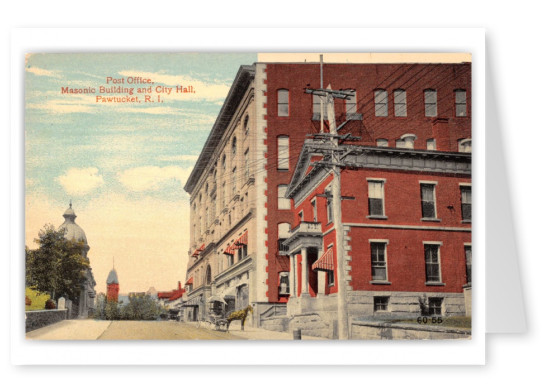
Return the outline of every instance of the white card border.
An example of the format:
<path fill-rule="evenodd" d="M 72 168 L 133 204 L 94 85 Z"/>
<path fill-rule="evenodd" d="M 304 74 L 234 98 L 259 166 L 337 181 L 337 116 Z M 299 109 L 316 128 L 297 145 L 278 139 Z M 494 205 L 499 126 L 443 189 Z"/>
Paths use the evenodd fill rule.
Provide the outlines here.
<path fill-rule="evenodd" d="M 477 28 L 461 29 L 254 29 L 212 29 L 45 29 L 12 29 L 11 44 L 11 76 L 10 80 L 11 106 L 10 161 L 11 165 L 10 188 L 10 343 L 10 355 L 13 364 L 84 365 L 96 364 L 109 365 L 226 365 L 386 365 L 393 364 L 406 365 L 485 364 L 485 215 L 484 211 L 485 193 L 485 52 L 484 29 Z M 188 51 L 233 52 L 237 51 L 258 52 L 276 51 L 325 52 L 472 52 L 473 149 L 474 215 L 473 237 L 474 263 L 473 318 L 472 340 L 432 341 L 337 341 L 319 342 L 309 341 L 293 342 L 256 341 L 234 342 L 224 342 L 202 341 L 132 342 L 28 341 L 24 340 L 24 322 L 23 309 L 18 293 L 23 291 L 24 282 L 21 274 L 24 257 L 24 179 L 23 104 L 24 54 L 28 52 L 116 52 L 183 52 Z M 231 357 L 226 354 L 231 349 Z"/>

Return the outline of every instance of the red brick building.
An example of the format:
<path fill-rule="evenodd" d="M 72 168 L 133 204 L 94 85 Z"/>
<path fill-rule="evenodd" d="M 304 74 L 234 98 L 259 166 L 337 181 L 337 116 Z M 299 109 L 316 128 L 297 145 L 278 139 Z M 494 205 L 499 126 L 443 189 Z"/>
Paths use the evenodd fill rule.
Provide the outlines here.
<path fill-rule="evenodd" d="M 107 282 L 106 280 L 107 286 L 107 301 L 111 301 L 118 302 L 119 294 L 119 283 L 117 274 L 115 269 L 113 268 L 108 275 Z"/>
<path fill-rule="evenodd" d="M 185 187 L 190 194 L 191 214 L 191 244 L 187 278 L 193 278 L 194 284 L 188 298 L 199 307 L 214 291 L 237 309 L 250 303 L 257 309 L 253 314 L 255 325 L 263 325 L 264 318 L 287 312 L 286 304 L 294 293 L 290 290 L 292 263 L 284 243 L 290 239 L 289 229 L 297 225 L 298 212 L 311 213 L 302 205 L 285 197 L 306 170 L 308 161 L 303 148 L 307 135 L 320 132 L 320 99 L 305 92 L 305 88 L 320 88 L 320 63 L 257 63 L 251 66 L 242 66 L 239 71 L 196 165 Z M 392 162 L 402 154 L 415 156 L 412 161 L 446 160 L 448 154 L 453 163 L 467 159 L 471 135 L 471 63 L 449 64 L 327 64 L 323 65 L 324 88 L 330 85 L 332 90 L 345 90 L 352 94 L 352 99 L 335 101 L 334 110 L 339 134 L 349 134 L 360 139 L 346 142 L 371 157 L 375 152 L 365 146 L 379 149 Z M 354 192 L 357 202 L 343 201 L 343 216 L 354 217 L 349 224 L 366 224 L 376 222 L 381 225 L 400 226 L 415 224 L 424 227 L 445 227 L 457 221 L 447 207 L 452 205 L 457 213 L 456 180 L 470 183 L 470 163 L 464 162 L 465 166 L 457 172 L 406 170 L 394 165 L 370 172 L 370 177 L 387 179 L 384 207 L 388 220 L 366 219 L 367 213 L 349 214 L 365 207 L 366 177 L 361 178 L 359 172 L 372 166 L 356 168 L 358 177 L 347 172 L 343 176 L 343 194 Z M 417 220 L 418 208 L 400 209 L 405 200 L 416 203 L 420 195 L 420 180 L 438 181 L 436 196 L 437 221 Z M 350 282 L 353 290 L 371 287 L 367 268 L 354 268 Z M 411 289 L 410 285 L 397 276 L 404 270 L 389 265 L 388 271 L 392 288 Z M 465 273 L 444 282 L 455 294 Z M 430 292 L 445 289 L 440 286 L 427 287 L 419 278 L 414 288 Z M 459 272 L 459 266 L 449 269 L 447 264 L 441 269 L 444 276 Z M 322 236 L 325 250 L 332 234 L 323 227 Z M 441 229 L 432 241 L 443 241 L 450 232 Z M 460 223 L 461 232 L 462 238 L 470 233 L 470 224 Z M 396 228 L 388 242 L 394 244 L 403 233 Z M 358 257 L 370 248 L 356 248 L 348 256 Z M 356 227 L 349 233 L 354 237 L 368 228 Z M 394 255 L 399 247 L 389 245 L 386 249 Z M 318 198 L 320 218 L 324 200 Z M 319 191 L 322 184 L 315 183 L 313 191 Z M 442 246 L 440 257 L 450 250 Z M 319 159 L 322 154 L 313 152 L 313 159 Z M 404 243 L 410 252 L 414 243 Z M 401 150 L 392 156 L 387 154 L 392 150 Z M 300 158 L 306 166 L 297 168 Z M 314 261 L 322 254 L 311 254 Z M 326 288 L 328 294 L 337 287 Z M 357 264 L 366 260 L 353 259 Z M 424 194 L 429 197 L 428 185 Z M 459 244 L 452 251 L 459 251 Z"/>

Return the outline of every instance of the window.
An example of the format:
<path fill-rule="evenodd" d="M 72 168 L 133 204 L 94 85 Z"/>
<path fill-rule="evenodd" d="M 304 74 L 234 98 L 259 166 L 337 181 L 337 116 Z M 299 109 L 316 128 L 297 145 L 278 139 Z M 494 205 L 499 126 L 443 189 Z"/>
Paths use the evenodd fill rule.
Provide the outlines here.
<path fill-rule="evenodd" d="M 224 181 L 222 184 L 221 191 L 221 203 L 223 208 L 225 205 L 226 200 L 225 199 L 225 189 L 226 185 Z"/>
<path fill-rule="evenodd" d="M 289 136 L 278 136 L 277 141 L 277 147 L 278 159 L 277 168 L 280 170 L 289 170 Z"/>
<path fill-rule="evenodd" d="M 431 316 L 437 315 L 442 315 L 442 308 L 443 298 L 429 298 L 428 301 L 428 315 Z"/>
<path fill-rule="evenodd" d="M 238 258 L 239 262 L 240 261 L 247 257 L 248 251 L 247 244 L 241 244 L 238 248 L 237 252 Z"/>
<path fill-rule="evenodd" d="M 421 186 L 422 213 L 422 218 L 427 218 L 432 219 L 436 218 L 435 192 L 435 184 L 426 184 L 422 183 Z"/>
<path fill-rule="evenodd" d="M 206 271 L 206 279 L 205 277 L 206 284 L 210 284 L 212 279 L 211 269 L 210 265 L 208 265 Z"/>
<path fill-rule="evenodd" d="M 289 277 L 289 272 L 280 272 L 279 275 L 279 294 L 284 295 L 288 295 L 290 290 Z"/>
<path fill-rule="evenodd" d="M 222 172 L 224 172 L 226 168 L 226 155 L 224 154 L 222 158 Z"/>
<path fill-rule="evenodd" d="M 287 247 L 283 245 L 283 242 L 289 237 L 290 233 L 291 225 L 288 223 L 279 223 L 278 226 L 278 251 L 288 251 Z"/>
<path fill-rule="evenodd" d="M 249 133 L 249 117 L 250 116 L 246 115 L 243 124 L 244 134 L 246 137 Z"/>
<path fill-rule="evenodd" d="M 234 259 L 232 254 L 226 254 L 228 266 L 232 266 L 234 263 Z"/>
<path fill-rule="evenodd" d="M 369 216 L 384 216 L 384 181 L 380 181 L 368 180 L 368 198 Z"/>
<path fill-rule="evenodd" d="M 302 222 L 304 221 L 304 215 L 303 211 L 301 211 L 298 213 L 299 221 Z"/>
<path fill-rule="evenodd" d="M 249 170 L 249 149 L 247 149 L 244 154 L 244 181 L 246 182 L 249 178 L 250 173 Z"/>
<path fill-rule="evenodd" d="M 316 222 L 318 221 L 317 214 L 317 207 L 316 198 L 313 198 L 311 201 L 312 208 L 313 214 L 313 221 Z"/>
<path fill-rule="evenodd" d="M 414 134 L 403 134 L 396 142 L 396 147 L 399 148 L 414 149 L 414 143 L 417 138 L 418 137 Z"/>
<path fill-rule="evenodd" d="M 471 144 L 471 139 L 462 139 L 458 140 L 458 152 L 469 153 L 471 153 L 472 149 Z"/>
<path fill-rule="evenodd" d="M 327 217 L 328 223 L 332 222 L 333 218 L 333 210 L 331 188 L 330 186 L 329 188 L 327 188 L 325 192 L 327 196 Z"/>
<path fill-rule="evenodd" d="M 318 95 L 312 95 L 313 97 L 313 117 L 319 119 L 321 114 L 321 97 Z"/>
<path fill-rule="evenodd" d="M 354 94 L 353 95 L 348 97 L 345 100 L 345 107 L 346 115 L 347 119 L 352 119 L 356 117 L 353 115 L 357 113 L 357 102 L 356 91 L 352 90 L 349 90 L 345 92 L 349 92 Z"/>
<path fill-rule="evenodd" d="M 433 117 L 437 116 L 437 94 L 436 90 L 429 89 L 424 91 L 425 105 L 425 116 L 428 117 Z"/>
<path fill-rule="evenodd" d="M 461 202 L 462 220 L 466 221 L 470 221 L 471 219 L 472 201 L 471 191 L 471 187 L 469 186 L 462 186 L 460 187 L 461 193 Z"/>
<path fill-rule="evenodd" d="M 285 194 L 287 190 L 288 185 L 278 185 L 278 209 L 283 210 L 287 210 L 291 209 L 291 200 L 285 197 Z"/>
<path fill-rule="evenodd" d="M 440 266 L 440 256 L 439 252 L 440 244 L 424 244 L 425 259 L 426 273 L 426 283 L 441 283 Z"/>
<path fill-rule="evenodd" d="M 472 250 L 471 245 L 465 245 L 464 249 L 465 253 L 466 271 L 466 282 L 467 284 L 471 284 L 471 278 L 472 258 Z"/>
<path fill-rule="evenodd" d="M 455 93 L 455 113 L 456 117 L 465 117 L 467 114 L 466 109 L 467 111 L 466 98 L 466 91 L 464 90 L 456 90 Z"/>
<path fill-rule="evenodd" d="M 237 184 L 236 168 L 235 166 L 232 170 L 232 196 L 236 194 Z"/>
<path fill-rule="evenodd" d="M 289 91 L 285 89 L 281 89 L 277 91 L 278 99 L 278 116 L 289 116 Z"/>
<path fill-rule="evenodd" d="M 232 155 L 236 155 L 237 149 L 237 140 L 235 136 L 234 136 L 232 140 L 232 141 L 231 147 Z"/>
<path fill-rule="evenodd" d="M 375 296 L 374 299 L 374 312 L 384 311 L 388 311 L 389 297 L 390 296 Z"/>
<path fill-rule="evenodd" d="M 406 90 L 398 89 L 394 91 L 394 113 L 396 117 L 406 117 L 407 115 Z"/>
<path fill-rule="evenodd" d="M 377 139 L 376 141 L 376 145 L 379 147 L 388 147 L 388 140 L 386 139 Z"/>
<path fill-rule="evenodd" d="M 375 108 L 375 116 L 379 117 L 382 116 L 387 116 L 388 114 L 388 99 L 387 92 L 384 90 L 375 90 L 374 92 Z"/>
<path fill-rule="evenodd" d="M 335 282 L 334 273 L 333 271 L 327 271 L 326 273 L 328 286 L 334 286 Z"/>
<path fill-rule="evenodd" d="M 431 139 L 427 139 L 427 150 L 436 150 L 436 140 L 432 138 Z"/>
<path fill-rule="evenodd" d="M 371 242 L 371 262 L 372 276 L 372 280 L 377 281 L 387 281 L 387 274 L 386 251 L 386 243 L 380 242 Z"/>

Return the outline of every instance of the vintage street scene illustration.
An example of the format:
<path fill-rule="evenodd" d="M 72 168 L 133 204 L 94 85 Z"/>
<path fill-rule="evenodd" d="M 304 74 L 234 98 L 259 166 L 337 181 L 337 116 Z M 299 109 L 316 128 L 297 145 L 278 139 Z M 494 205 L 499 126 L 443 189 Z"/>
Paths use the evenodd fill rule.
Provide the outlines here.
<path fill-rule="evenodd" d="M 25 319 L 27 340 L 163 339 L 334 340 L 471 339 L 472 202 L 471 197 L 471 58 L 470 54 L 344 53 L 34 53 L 26 56 L 25 89 Z"/>

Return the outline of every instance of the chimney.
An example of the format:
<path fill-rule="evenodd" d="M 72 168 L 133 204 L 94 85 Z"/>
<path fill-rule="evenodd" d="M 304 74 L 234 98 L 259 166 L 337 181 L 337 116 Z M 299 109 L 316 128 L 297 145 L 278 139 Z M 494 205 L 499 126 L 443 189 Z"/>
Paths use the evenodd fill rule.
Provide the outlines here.
<path fill-rule="evenodd" d="M 181 290 L 181 283 L 182 282 L 178 281 L 178 290 Z"/>

